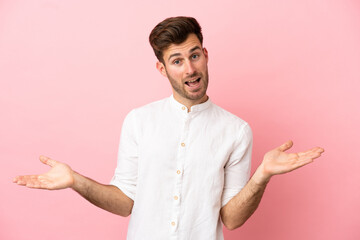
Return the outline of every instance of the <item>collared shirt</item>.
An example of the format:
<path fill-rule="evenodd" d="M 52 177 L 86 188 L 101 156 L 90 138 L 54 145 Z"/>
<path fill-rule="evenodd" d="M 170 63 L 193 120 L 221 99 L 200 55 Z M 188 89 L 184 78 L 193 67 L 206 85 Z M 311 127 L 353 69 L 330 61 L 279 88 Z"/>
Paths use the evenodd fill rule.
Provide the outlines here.
<path fill-rule="evenodd" d="M 116 186 L 134 201 L 127 237 L 128 240 L 176 240 L 223 240 L 222 226 L 220 215 L 220 209 L 245 186 L 249 178 L 252 146 L 252 134 L 249 125 L 243 120 L 212 103 L 209 98 L 205 103 L 193 106 L 190 111 L 172 97 L 149 104 L 131 111 L 124 120 L 119 147 L 118 164 L 111 184 Z"/>

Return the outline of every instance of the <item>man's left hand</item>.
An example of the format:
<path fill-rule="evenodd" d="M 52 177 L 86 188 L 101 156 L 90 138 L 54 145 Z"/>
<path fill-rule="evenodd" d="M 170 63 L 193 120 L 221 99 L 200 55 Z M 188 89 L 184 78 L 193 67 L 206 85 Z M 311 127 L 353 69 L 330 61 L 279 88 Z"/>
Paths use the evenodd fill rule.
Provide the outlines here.
<path fill-rule="evenodd" d="M 256 183 L 263 184 L 268 182 L 272 176 L 289 172 L 301 167 L 310 163 L 315 159 L 321 156 L 324 151 L 324 149 L 317 147 L 311 149 L 307 151 L 296 153 L 286 153 L 285 151 L 291 148 L 293 144 L 291 140 L 282 145 L 266 153 L 264 157 L 263 161 L 257 170 L 254 175 Z"/>

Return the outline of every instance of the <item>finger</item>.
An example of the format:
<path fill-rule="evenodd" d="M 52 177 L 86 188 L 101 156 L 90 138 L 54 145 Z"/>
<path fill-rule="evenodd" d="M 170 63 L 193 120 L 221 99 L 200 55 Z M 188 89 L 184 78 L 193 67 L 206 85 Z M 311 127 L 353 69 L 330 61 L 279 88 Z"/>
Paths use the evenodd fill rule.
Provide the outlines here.
<path fill-rule="evenodd" d="M 297 154 L 301 157 L 308 158 L 314 158 L 312 159 L 320 157 L 321 155 L 324 151 L 324 149 L 317 147 L 315 148 L 314 148 L 305 152 L 301 152 Z"/>
<path fill-rule="evenodd" d="M 25 185 L 26 187 L 35 188 L 38 184 L 38 180 L 34 178 L 29 178 Z"/>
<path fill-rule="evenodd" d="M 50 189 L 50 182 L 45 178 L 40 175 L 29 175 L 25 176 L 18 176 L 18 177 L 13 180 L 15 180 L 14 182 L 19 185 L 28 187 L 29 188 L 46 189 Z"/>
<path fill-rule="evenodd" d="M 304 159 L 296 162 L 295 167 L 295 169 L 302 167 L 313 162 L 313 159 L 309 158 L 305 159 Z"/>
<path fill-rule="evenodd" d="M 13 180 L 14 183 L 17 183 L 21 181 L 22 182 L 26 181 L 32 177 L 36 175 L 26 175 L 22 176 L 20 175 L 21 176 L 16 176 Z"/>
<path fill-rule="evenodd" d="M 314 147 L 316 148 L 313 148 L 309 150 L 303 152 L 299 152 L 298 155 L 301 156 L 307 155 L 313 153 L 320 153 L 320 154 L 324 152 L 324 149 L 319 147 Z"/>
<path fill-rule="evenodd" d="M 319 147 L 318 146 L 316 151 L 322 153 L 326 151 L 322 148 L 320 147 Z"/>
<path fill-rule="evenodd" d="M 17 183 L 17 182 L 19 178 L 19 176 L 16 176 L 15 179 L 14 177 L 12 181 L 15 183 Z"/>
<path fill-rule="evenodd" d="M 34 180 L 35 181 L 31 181 L 27 182 L 25 186 L 29 188 L 44 188 L 40 185 L 42 185 L 41 182 Z"/>
<path fill-rule="evenodd" d="M 320 157 L 322 152 L 314 152 L 310 154 L 309 157 L 309 158 L 314 159 L 315 159 Z"/>
<path fill-rule="evenodd" d="M 293 142 L 290 140 L 288 141 L 277 148 L 277 150 L 282 151 L 282 152 L 287 150 L 291 148 L 293 146 Z"/>
<path fill-rule="evenodd" d="M 321 154 L 320 152 L 312 152 L 306 155 L 302 155 L 304 156 L 299 157 L 298 161 L 300 162 L 307 161 L 314 161 L 314 159 L 318 158 L 322 155 Z"/>
<path fill-rule="evenodd" d="M 27 175 L 25 176 L 18 176 L 13 179 L 13 182 L 18 184 L 19 185 L 25 185 L 30 182 L 33 181 L 33 180 L 38 178 L 38 176 L 36 175 Z"/>
<path fill-rule="evenodd" d="M 13 180 L 14 183 L 21 184 L 19 183 L 23 180 L 24 176 L 16 176 Z"/>
<path fill-rule="evenodd" d="M 26 187 L 31 188 L 46 188 L 46 186 L 42 183 L 39 181 L 31 181 L 27 183 L 26 186 Z"/>
<path fill-rule="evenodd" d="M 45 178 L 42 178 L 42 176 L 39 176 L 36 180 L 28 182 L 26 185 L 26 187 L 40 189 L 45 189 L 50 190 L 54 189 L 53 186 L 52 182 Z"/>
<path fill-rule="evenodd" d="M 51 167 L 52 167 L 58 162 L 48 157 L 41 155 L 39 158 L 41 162 Z"/>

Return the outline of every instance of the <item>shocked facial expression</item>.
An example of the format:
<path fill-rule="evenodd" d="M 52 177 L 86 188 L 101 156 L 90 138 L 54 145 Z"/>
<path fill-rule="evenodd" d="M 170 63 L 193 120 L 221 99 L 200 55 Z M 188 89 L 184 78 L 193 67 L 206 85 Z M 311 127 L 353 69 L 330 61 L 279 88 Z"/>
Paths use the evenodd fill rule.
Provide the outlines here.
<path fill-rule="evenodd" d="M 208 84 L 208 71 L 207 67 L 208 59 L 207 49 L 203 48 L 199 40 L 195 34 L 190 34 L 184 42 L 180 44 L 171 44 L 163 53 L 163 57 L 164 63 L 158 62 L 157 67 L 160 72 L 169 79 L 171 86 L 172 86 L 174 98 L 181 103 L 190 107 L 193 105 L 201 103 L 207 100 L 206 92 Z"/>

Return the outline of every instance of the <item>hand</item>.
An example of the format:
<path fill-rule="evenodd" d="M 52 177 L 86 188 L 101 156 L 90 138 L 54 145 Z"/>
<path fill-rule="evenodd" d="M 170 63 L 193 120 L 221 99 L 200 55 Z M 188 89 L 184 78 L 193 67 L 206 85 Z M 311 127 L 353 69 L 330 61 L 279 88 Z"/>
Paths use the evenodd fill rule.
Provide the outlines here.
<path fill-rule="evenodd" d="M 46 189 L 51 190 L 55 190 L 67 188 L 72 186 L 74 182 L 73 173 L 72 169 L 67 165 L 56 161 L 44 156 L 40 156 L 40 161 L 45 164 L 50 166 L 52 168 L 48 172 L 40 175 L 35 175 L 17 176 L 12 182 L 31 188 Z"/>
<path fill-rule="evenodd" d="M 321 156 L 324 151 L 325 150 L 319 147 L 316 147 L 304 152 L 294 153 L 285 153 L 285 151 L 291 148 L 293 144 L 291 140 L 282 145 L 266 153 L 264 157 L 263 161 L 259 168 L 261 173 L 256 175 L 260 176 L 257 182 L 261 183 L 269 181 L 271 177 L 275 175 L 287 173 L 310 163 L 315 159 Z"/>

